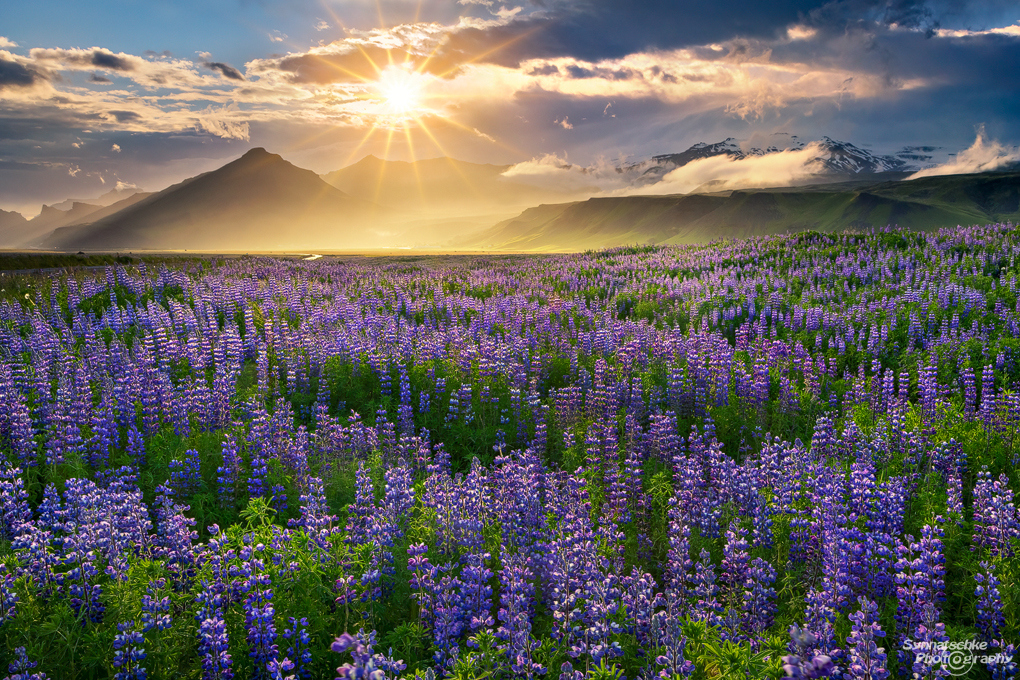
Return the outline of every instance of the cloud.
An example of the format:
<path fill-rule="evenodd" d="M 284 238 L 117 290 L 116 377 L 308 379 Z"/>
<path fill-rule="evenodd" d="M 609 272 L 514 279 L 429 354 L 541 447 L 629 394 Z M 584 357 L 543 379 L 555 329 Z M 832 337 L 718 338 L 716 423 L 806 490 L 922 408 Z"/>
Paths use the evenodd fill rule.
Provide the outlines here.
<path fill-rule="evenodd" d="M 111 151 L 115 153 L 119 153 L 121 152 L 121 148 L 119 144 L 114 143 L 111 148 Z"/>
<path fill-rule="evenodd" d="M 564 158 L 554 154 L 547 154 L 513 165 L 501 175 L 507 180 L 559 191 L 564 193 L 588 195 L 622 189 L 627 185 L 614 166 L 602 159 L 590 165 L 586 166 L 571 163 Z"/>
<path fill-rule="evenodd" d="M 210 84 L 198 74 L 194 63 L 188 60 L 163 57 L 144 57 L 123 53 L 115 53 L 105 48 L 94 47 L 86 49 L 32 48 L 29 52 L 29 58 L 35 67 L 46 72 L 77 71 L 93 72 L 97 70 L 109 72 L 128 79 L 137 84 L 150 89 L 173 87 L 201 87 Z"/>
<path fill-rule="evenodd" d="M 553 122 L 566 130 L 571 130 L 575 127 L 569 121 L 569 117 L 565 115 L 562 119 L 556 120 Z"/>
<path fill-rule="evenodd" d="M 271 42 L 280 43 L 284 41 L 289 37 L 285 34 L 278 30 L 273 30 L 267 34 L 267 36 Z"/>
<path fill-rule="evenodd" d="M 621 165 L 602 158 L 587 166 L 572 164 L 557 155 L 545 155 L 512 166 L 503 175 L 506 179 L 571 193 L 615 195 L 657 195 L 689 193 L 699 189 L 714 191 L 796 185 L 824 171 L 821 159 L 827 153 L 820 143 L 814 142 L 801 148 L 778 151 L 764 155 L 748 156 L 740 159 L 724 155 L 696 160 L 662 174 L 664 167 L 660 162 L 653 160 Z"/>
<path fill-rule="evenodd" d="M 199 130 L 227 139 L 233 139 L 245 141 L 250 141 L 250 123 L 239 119 L 236 107 L 228 106 L 218 110 L 208 109 L 200 114 L 197 119 L 196 126 Z"/>
<path fill-rule="evenodd" d="M 1012 25 L 981 30 L 957 29 L 945 29 L 941 28 L 936 30 L 934 33 L 940 37 L 965 38 L 978 36 L 997 35 L 1002 35 L 1014 37 L 1020 37 L 1020 22 Z"/>
<path fill-rule="evenodd" d="M 207 61 L 202 63 L 202 66 L 207 69 L 220 72 L 226 78 L 233 80 L 243 81 L 245 79 L 239 70 L 228 64 L 220 62 L 213 62 Z"/>
<path fill-rule="evenodd" d="M 14 42 L 3 36 L 0 36 L 0 48 L 9 48 L 18 47 L 18 43 Z"/>
<path fill-rule="evenodd" d="M 931 168 L 927 168 L 910 175 L 906 180 L 911 180 L 923 177 L 995 171 L 1020 161 L 1020 148 L 1006 146 L 995 140 L 987 140 L 983 127 L 978 132 L 974 143 L 968 148 L 960 152 L 954 159 Z"/>
<path fill-rule="evenodd" d="M 113 116 L 117 123 L 132 122 L 140 119 L 143 117 L 139 112 L 131 110 L 112 110 L 107 113 L 111 116 Z"/>
<path fill-rule="evenodd" d="M 331 28 L 330 24 L 327 21 L 319 19 L 313 28 L 318 31 L 323 31 L 327 30 Z"/>
<path fill-rule="evenodd" d="M 628 193 L 651 195 L 658 194 L 690 193 L 702 187 L 715 191 L 795 185 L 823 171 L 820 157 L 827 153 L 819 142 L 813 142 L 800 149 L 789 149 L 759 156 L 748 156 L 740 159 L 724 155 L 698 159 L 665 174 L 659 182 Z"/>
<path fill-rule="evenodd" d="M 89 78 L 89 82 L 93 83 L 102 84 L 109 84 L 113 82 L 111 79 L 96 73 L 92 73 Z"/>
<path fill-rule="evenodd" d="M 13 57 L 10 53 L 0 51 L 0 90 L 8 88 L 25 88 L 30 87 L 45 79 L 31 66 L 8 57 Z"/>
<path fill-rule="evenodd" d="M 114 190 L 118 192 L 135 191 L 141 191 L 140 187 L 134 183 L 126 182 L 119 180 L 115 184 Z"/>

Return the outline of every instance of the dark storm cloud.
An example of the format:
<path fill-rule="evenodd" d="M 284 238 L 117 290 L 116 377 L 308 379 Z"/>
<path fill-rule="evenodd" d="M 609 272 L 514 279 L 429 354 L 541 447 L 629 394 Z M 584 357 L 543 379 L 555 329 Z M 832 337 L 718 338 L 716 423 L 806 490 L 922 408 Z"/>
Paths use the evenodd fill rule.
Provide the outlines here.
<path fill-rule="evenodd" d="M 290 81 L 296 83 L 325 84 L 340 82 L 357 82 L 374 79 L 376 72 L 376 64 L 387 64 L 392 56 L 398 63 L 404 60 L 406 53 L 398 50 L 390 51 L 376 46 L 366 46 L 360 49 L 353 49 L 338 53 L 324 54 L 309 53 L 285 56 L 273 61 L 271 66 L 264 68 L 256 67 L 256 73 L 268 70 L 276 70 L 287 73 Z"/>
<path fill-rule="evenodd" d="M 757 0 L 729 0 L 678 4 L 675 0 L 588 0 L 580 2 L 559 2 L 548 4 L 542 10 L 504 26 L 464 29 L 453 34 L 440 54 L 453 63 L 473 58 L 512 67 L 529 58 L 573 57 L 588 61 L 615 58 L 650 49 L 669 49 L 718 42 L 738 36 L 769 38 L 823 3 L 816 0 L 780 0 L 768 3 Z"/>
<path fill-rule="evenodd" d="M 27 163 L 15 161 L 8 161 L 0 160 L 0 170 L 25 171 L 41 171 L 45 169 L 45 166 L 37 163 Z"/>
<path fill-rule="evenodd" d="M 627 68 L 619 69 L 614 69 L 599 67 L 585 67 L 577 65 L 569 65 L 564 68 L 571 78 L 579 79 L 588 78 L 600 78 L 610 80 L 628 80 L 641 77 L 640 73 L 632 69 Z"/>
<path fill-rule="evenodd" d="M 202 66 L 207 69 L 220 72 L 226 78 L 233 80 L 243 81 L 245 79 L 239 70 L 228 64 L 220 62 L 203 62 Z"/>
<path fill-rule="evenodd" d="M 113 111 L 108 111 L 110 115 L 114 116 L 118 123 L 128 122 L 138 120 L 142 118 L 140 114 L 134 111 L 117 110 Z"/>
<path fill-rule="evenodd" d="M 959 0 L 781 0 L 774 2 L 747 0 L 701 1 L 679 4 L 672 0 L 595 0 L 567 1 L 548 0 L 533 3 L 541 8 L 506 25 L 463 29 L 453 32 L 435 59 L 453 65 L 469 60 L 513 67 L 530 58 L 572 57 L 586 61 L 612 59 L 647 50 L 697 47 L 742 38 L 771 42 L 784 37 L 787 27 L 800 23 L 835 34 L 856 28 L 896 26 L 915 30 L 930 37 L 937 28 L 986 28 L 1011 24 L 1020 19 L 1020 5 L 1010 0 L 984 0 L 976 3 Z"/>
<path fill-rule="evenodd" d="M 810 25 L 818 26 L 839 27 L 857 23 L 870 23 L 886 26 L 895 25 L 920 31 L 930 37 L 937 28 L 952 28 L 983 29 L 1012 24 L 1020 19 L 1020 6 L 1013 0 L 839 0 L 826 3 L 808 12 L 804 19 Z"/>
<path fill-rule="evenodd" d="M 92 51 L 90 59 L 91 65 L 101 68 L 120 71 L 129 71 L 134 70 L 134 65 L 128 60 L 115 54 L 108 50 L 102 49 L 97 49 Z"/>
<path fill-rule="evenodd" d="M 928 87 L 939 88 L 959 83 L 999 90 L 1016 89 L 1020 84 L 1020 71 L 1015 66 L 1020 60 L 1020 37 L 1000 34 L 985 34 L 960 37 L 930 37 L 921 30 L 894 30 L 879 26 L 839 31 L 821 31 L 811 39 L 769 46 L 771 59 L 777 63 L 808 63 L 820 68 L 838 68 L 859 73 L 880 75 L 891 88 L 910 80 L 926 81 Z"/>
<path fill-rule="evenodd" d="M 11 87 L 27 87 L 36 84 L 42 77 L 38 72 L 20 63 L 10 60 L 0 59 L 0 89 Z"/>
<path fill-rule="evenodd" d="M 533 68 L 527 71 L 525 75 L 534 76 L 542 76 L 559 75 L 561 70 L 554 64 L 545 64 Z"/>

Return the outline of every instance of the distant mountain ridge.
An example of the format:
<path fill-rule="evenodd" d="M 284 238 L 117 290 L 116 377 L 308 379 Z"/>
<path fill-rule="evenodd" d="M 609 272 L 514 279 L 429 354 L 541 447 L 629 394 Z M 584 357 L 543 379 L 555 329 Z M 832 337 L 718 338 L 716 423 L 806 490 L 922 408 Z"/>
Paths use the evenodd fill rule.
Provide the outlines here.
<path fill-rule="evenodd" d="M 727 195 L 703 195 L 597 197 L 578 202 L 539 206 L 498 224 L 467 245 L 477 248 L 534 251 L 548 250 L 573 251 L 641 243 L 702 243 L 722 238 L 738 238 L 804 230 L 834 231 L 898 225 L 907 229 L 935 229 L 941 227 L 1020 220 L 1020 172 L 932 177 L 909 181 L 853 182 L 793 188 L 733 191 Z"/>
<path fill-rule="evenodd" d="M 43 247 L 61 249 L 139 249 L 272 250 L 315 247 L 343 248 L 360 247 L 374 243 L 366 223 L 382 212 L 378 206 L 347 194 L 327 184 L 311 171 L 299 168 L 262 148 L 255 148 L 219 169 L 193 177 L 88 224 L 58 228 L 42 242 Z"/>
<path fill-rule="evenodd" d="M 836 140 L 825 135 L 818 143 L 822 151 L 817 157 L 820 174 L 847 175 L 857 175 L 915 171 L 922 168 L 917 162 L 932 159 L 931 154 L 937 147 L 910 147 L 894 155 L 879 155 L 848 142 Z M 759 157 L 789 149 L 803 149 L 807 144 L 796 136 L 789 136 L 784 146 L 750 147 L 745 150 L 734 137 L 713 143 L 698 142 L 682 152 L 654 155 L 650 165 L 656 169 L 650 168 L 644 172 L 661 176 L 674 169 L 682 167 L 694 161 L 724 155 L 735 160 L 740 160 L 750 157 Z"/>
<path fill-rule="evenodd" d="M 883 181 L 906 177 L 906 160 L 867 153 L 858 147 L 825 138 L 818 160 L 829 164 L 824 174 L 806 178 L 814 185 L 765 189 L 726 190 L 725 183 L 708 181 L 689 194 L 598 196 L 586 200 L 506 178 L 508 166 L 476 164 L 444 158 L 413 162 L 387 161 L 369 156 L 352 165 L 321 177 L 259 147 L 217 169 L 185 180 L 154 194 L 137 193 L 105 207 L 73 200 L 68 211 L 48 205 L 31 221 L 16 213 L 0 211 L 0 246 L 39 247 L 61 250 L 198 250 L 223 252 L 357 250 L 381 248 L 435 248 L 523 250 L 575 250 L 638 243 L 688 243 L 805 229 L 834 230 L 892 225 L 915 229 L 1020 219 L 1020 172 L 946 176 L 907 181 Z M 735 158 L 776 153 L 780 145 L 746 149 L 730 139 L 711 144 L 696 144 L 680 154 L 665 154 L 615 172 L 626 173 L 628 182 L 652 165 L 661 171 L 704 158 L 723 156 Z M 933 147 L 908 147 L 901 154 L 929 158 Z M 636 187 L 654 185 L 655 178 L 632 183 Z M 784 139 L 784 148 L 793 148 L 800 140 Z"/>
<path fill-rule="evenodd" d="M 370 155 L 351 165 L 321 176 L 325 182 L 347 193 L 362 197 L 385 206 L 401 210 L 430 211 L 440 209 L 449 214 L 465 214 L 509 208 L 519 208 L 545 201 L 564 200 L 575 197 L 554 190 L 516 182 L 503 176 L 511 165 L 479 164 L 443 157 L 410 162 L 386 160 Z"/>
<path fill-rule="evenodd" d="M 67 211 L 73 208 L 74 203 L 81 203 L 103 207 L 107 207 L 112 205 L 139 193 L 145 193 L 143 190 L 133 186 L 119 186 L 95 198 L 71 198 L 48 206 L 63 211 Z"/>

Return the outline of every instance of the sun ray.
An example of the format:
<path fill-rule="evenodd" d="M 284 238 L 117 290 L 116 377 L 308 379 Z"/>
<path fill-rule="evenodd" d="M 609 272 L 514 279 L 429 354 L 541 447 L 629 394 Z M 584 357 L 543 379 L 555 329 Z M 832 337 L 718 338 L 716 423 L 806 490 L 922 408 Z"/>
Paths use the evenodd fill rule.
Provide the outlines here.
<path fill-rule="evenodd" d="M 350 165 L 354 160 L 356 155 L 368 141 L 373 134 L 378 128 L 378 124 L 374 124 L 362 138 L 358 144 L 351 152 L 344 163 L 343 167 Z"/>
<path fill-rule="evenodd" d="M 540 28 L 535 28 L 529 31 L 526 31 L 518 35 L 488 49 L 478 53 L 468 58 L 461 60 L 454 66 L 442 72 L 435 74 L 442 79 L 465 65 L 491 55 L 535 33 Z M 440 44 L 432 52 L 422 63 L 419 67 L 419 72 L 422 72 L 427 65 L 438 52 L 441 46 Z"/>
<path fill-rule="evenodd" d="M 386 30 L 388 26 L 384 19 L 383 11 L 382 0 L 376 0 L 377 10 L 378 15 L 379 27 L 382 30 Z M 385 49 L 389 65 L 392 66 L 394 63 L 391 49 Z"/>
<path fill-rule="evenodd" d="M 477 186 L 464 172 L 463 170 L 443 147 L 435 136 L 427 127 L 422 120 L 418 120 L 419 127 L 431 140 L 433 144 L 454 170 L 461 178 L 467 187 L 475 197 L 484 198 Z"/>
<path fill-rule="evenodd" d="M 411 165 L 418 188 L 420 198 L 423 206 L 426 206 L 428 203 L 421 177 L 413 142 L 410 126 L 406 124 L 404 126 L 404 132 L 411 158 Z"/>
<path fill-rule="evenodd" d="M 377 203 L 381 193 L 386 167 L 385 161 L 388 156 L 394 133 L 394 130 L 391 128 L 387 130 L 387 137 L 383 154 L 383 163 L 381 163 L 377 181 L 377 185 L 373 201 Z"/>
<path fill-rule="evenodd" d="M 475 136 L 481 136 L 478 130 L 457 121 L 451 117 L 435 114 L 435 116 L 443 121 Z M 487 139 L 500 148 L 515 154 L 521 154 L 522 150 L 504 143 L 493 137 L 486 135 Z"/>

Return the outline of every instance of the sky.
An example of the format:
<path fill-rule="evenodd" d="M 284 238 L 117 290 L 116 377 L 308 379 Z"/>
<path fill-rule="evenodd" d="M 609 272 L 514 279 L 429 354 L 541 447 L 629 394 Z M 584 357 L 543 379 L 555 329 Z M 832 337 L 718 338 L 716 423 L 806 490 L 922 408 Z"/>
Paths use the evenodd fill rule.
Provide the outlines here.
<path fill-rule="evenodd" d="M 978 144 L 1015 151 L 1020 136 L 1020 3 L 1012 1 L 726 0 L 231 0 L 40 0 L 5 4 L 0 25 L 0 208 L 36 214 L 43 202 L 95 197 L 120 185 L 157 190 L 236 158 L 257 145 L 322 174 L 371 155 L 398 160 L 449 156 L 472 162 L 612 166 L 732 137 L 748 145 L 796 136 L 806 142 L 829 136 L 885 154 L 910 146 L 930 146 L 950 155 Z"/>

